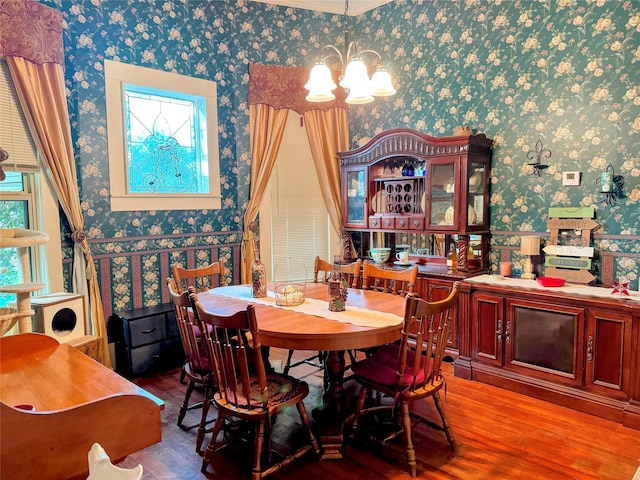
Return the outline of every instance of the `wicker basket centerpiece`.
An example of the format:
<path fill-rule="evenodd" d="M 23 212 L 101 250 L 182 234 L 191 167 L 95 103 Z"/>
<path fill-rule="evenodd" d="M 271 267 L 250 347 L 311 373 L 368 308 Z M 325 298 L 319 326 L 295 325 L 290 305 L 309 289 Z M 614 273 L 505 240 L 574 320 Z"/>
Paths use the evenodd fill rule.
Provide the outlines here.
<path fill-rule="evenodd" d="M 305 289 L 307 278 L 307 270 L 304 264 L 299 260 L 288 258 L 278 264 L 275 269 L 274 274 L 275 279 L 274 292 L 276 305 L 281 306 L 296 306 L 304 303 L 305 297 Z"/>

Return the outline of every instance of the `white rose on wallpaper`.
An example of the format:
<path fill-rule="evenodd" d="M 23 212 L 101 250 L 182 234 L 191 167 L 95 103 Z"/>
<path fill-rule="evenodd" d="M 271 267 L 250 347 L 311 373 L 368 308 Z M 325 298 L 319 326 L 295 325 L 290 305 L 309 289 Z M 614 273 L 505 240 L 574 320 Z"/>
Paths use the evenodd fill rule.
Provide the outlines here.
<path fill-rule="evenodd" d="M 622 169 L 631 172 L 633 176 L 637 176 L 639 175 L 633 173 L 634 170 L 637 170 L 636 163 L 636 161 L 632 160 L 626 160 L 622 165 Z"/>
<path fill-rule="evenodd" d="M 143 278 L 148 282 L 156 282 L 158 279 L 158 274 L 152 270 L 148 270 L 150 271 L 145 272 Z M 153 262 L 149 262 L 145 260 L 145 266 L 149 267 L 153 267 L 156 261 L 155 259 Z"/>
<path fill-rule="evenodd" d="M 102 233 L 100 228 L 96 227 L 90 227 L 87 232 L 87 237 L 90 239 L 96 238 L 100 238 L 102 237 Z"/>

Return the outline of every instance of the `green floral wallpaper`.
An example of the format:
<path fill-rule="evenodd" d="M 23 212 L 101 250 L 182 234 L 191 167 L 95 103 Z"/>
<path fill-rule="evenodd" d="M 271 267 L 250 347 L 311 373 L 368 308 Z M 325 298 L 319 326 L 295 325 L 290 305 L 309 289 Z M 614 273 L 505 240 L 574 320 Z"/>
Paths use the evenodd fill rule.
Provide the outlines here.
<path fill-rule="evenodd" d="M 247 92 L 249 62 L 310 67 L 324 44 L 343 42 L 344 17 L 247 1 L 217 1 L 51 0 L 42 2 L 61 10 L 65 18 L 66 78 L 86 229 L 98 264 L 106 312 L 167 301 L 164 283 L 170 264 L 179 261 L 191 267 L 218 258 L 226 259 L 228 281 L 238 282 L 242 218 L 248 198 L 250 169 Z M 545 235 L 548 207 L 597 205 L 596 220 L 603 226 L 594 236 L 598 280 L 627 279 L 638 289 L 640 205 L 640 88 L 637 75 L 640 58 L 640 3 L 629 1 L 579 0 L 429 0 L 397 0 L 348 21 L 350 34 L 362 47 L 378 49 L 396 80 L 398 95 L 350 109 L 352 142 L 392 127 L 411 127 L 437 136 L 450 135 L 456 125 L 467 125 L 495 140 L 492 180 L 492 263 L 508 257 L 519 263 L 517 232 L 532 231 Z M 110 212 L 103 61 L 109 59 L 218 81 L 222 210 L 157 211 Z M 595 180 L 609 163 L 625 180 L 624 197 L 613 206 L 602 205 Z M 527 153 L 539 141 L 553 152 L 540 176 L 529 175 Z M 562 171 L 582 171 L 580 187 L 562 187 Z"/>

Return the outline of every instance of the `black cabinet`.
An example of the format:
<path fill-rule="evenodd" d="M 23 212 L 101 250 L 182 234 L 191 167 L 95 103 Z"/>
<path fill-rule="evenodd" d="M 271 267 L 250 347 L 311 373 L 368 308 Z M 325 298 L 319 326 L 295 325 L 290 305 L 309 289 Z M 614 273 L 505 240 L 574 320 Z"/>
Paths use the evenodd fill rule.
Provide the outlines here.
<path fill-rule="evenodd" d="M 175 311 L 172 303 L 115 312 L 110 317 L 108 326 L 110 342 L 115 342 L 116 362 L 116 371 L 123 376 L 130 378 L 153 374 L 182 365 L 184 361 L 184 354 L 175 317 Z"/>

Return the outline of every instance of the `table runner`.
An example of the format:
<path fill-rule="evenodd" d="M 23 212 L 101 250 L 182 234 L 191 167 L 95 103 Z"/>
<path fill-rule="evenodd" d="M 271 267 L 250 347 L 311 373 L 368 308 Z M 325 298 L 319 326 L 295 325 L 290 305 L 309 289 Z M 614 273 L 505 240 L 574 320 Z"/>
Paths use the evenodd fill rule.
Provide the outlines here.
<path fill-rule="evenodd" d="M 276 305 L 274 291 L 267 291 L 267 297 L 259 298 L 252 297 L 252 290 L 250 286 L 242 285 L 232 285 L 234 286 L 218 287 L 210 290 L 209 293 L 226 297 L 243 300 L 251 302 L 294 311 L 309 315 L 313 315 L 328 319 L 346 323 L 350 323 L 357 326 L 375 327 L 397 326 L 403 322 L 403 317 L 393 314 L 370 310 L 348 305 L 348 297 L 346 310 L 342 312 L 333 312 L 328 310 L 328 301 L 310 298 L 306 298 L 303 304 L 296 306 L 280 306 Z"/>
<path fill-rule="evenodd" d="M 485 284 L 502 286 L 517 287 L 536 290 L 554 291 L 555 292 L 604 298 L 614 301 L 627 301 L 640 302 L 640 292 L 628 290 L 629 295 L 612 294 L 612 287 L 599 287 L 581 284 L 567 283 L 561 287 L 545 287 L 539 284 L 536 280 L 532 280 L 510 277 L 504 277 L 500 275 L 482 275 L 465 279 L 465 282 L 480 284 Z"/>

